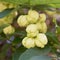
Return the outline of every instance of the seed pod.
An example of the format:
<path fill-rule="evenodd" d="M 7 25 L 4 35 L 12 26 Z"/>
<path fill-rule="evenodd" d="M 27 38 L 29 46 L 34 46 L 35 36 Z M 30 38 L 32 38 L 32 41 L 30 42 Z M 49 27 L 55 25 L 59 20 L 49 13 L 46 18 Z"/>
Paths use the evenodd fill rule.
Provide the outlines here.
<path fill-rule="evenodd" d="M 46 35 L 42 33 L 39 33 L 37 36 L 36 40 L 35 41 L 36 46 L 39 47 L 43 48 L 48 42 Z"/>
<path fill-rule="evenodd" d="M 27 48 L 31 48 L 35 47 L 34 39 L 32 38 L 25 37 L 22 41 L 23 46 Z"/>
<path fill-rule="evenodd" d="M 29 22 L 30 23 L 36 23 L 37 22 L 39 17 L 39 13 L 37 11 L 33 10 L 29 10 L 28 13 L 27 19 Z"/>
<path fill-rule="evenodd" d="M 19 16 L 19 17 L 17 21 L 18 25 L 21 27 L 25 27 L 29 24 L 26 17 L 28 16 L 26 15 L 23 15 Z"/>
<path fill-rule="evenodd" d="M 39 18 L 39 22 L 45 22 L 46 20 L 46 15 L 43 13 L 39 15 L 40 17 Z"/>
<path fill-rule="evenodd" d="M 12 34 L 16 31 L 15 30 L 11 25 L 9 26 L 4 28 L 3 30 L 4 34 Z"/>

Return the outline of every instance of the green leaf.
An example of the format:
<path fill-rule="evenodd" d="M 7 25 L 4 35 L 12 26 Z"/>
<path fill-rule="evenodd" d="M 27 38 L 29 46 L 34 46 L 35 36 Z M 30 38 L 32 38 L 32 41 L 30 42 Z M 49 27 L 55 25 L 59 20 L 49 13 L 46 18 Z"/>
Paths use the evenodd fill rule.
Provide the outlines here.
<path fill-rule="evenodd" d="M 4 60 L 6 56 L 7 52 L 8 49 L 10 45 L 9 44 L 5 44 L 2 48 L 2 50 L 0 52 L 0 60 Z"/>
<path fill-rule="evenodd" d="M 58 4 L 48 4 L 54 8 L 60 8 L 60 3 Z"/>
<path fill-rule="evenodd" d="M 19 58 L 19 60 L 27 60 L 34 56 L 45 55 L 46 55 L 50 52 L 51 48 L 46 46 L 46 47 L 42 49 L 40 48 L 32 48 L 25 51 Z"/>
<path fill-rule="evenodd" d="M 55 34 L 51 32 L 47 32 L 46 34 L 48 38 L 49 41 L 54 43 L 60 45 L 60 43 L 56 35 L 57 34 Z"/>
<path fill-rule="evenodd" d="M 15 52 L 13 55 L 13 59 L 11 60 L 18 60 L 20 55 L 26 50 L 24 47 L 19 47 Z"/>
<path fill-rule="evenodd" d="M 16 4 L 24 4 L 28 2 L 28 0 L 0 0 L 0 1 L 5 2 Z"/>
<path fill-rule="evenodd" d="M 60 26 L 58 26 L 56 27 L 57 33 L 58 34 L 60 34 Z"/>
<path fill-rule="evenodd" d="M 40 56 L 35 56 L 29 59 L 30 60 L 52 60 L 51 57 L 42 55 Z"/>
<path fill-rule="evenodd" d="M 14 8 L 12 8 L 10 9 L 5 9 L 4 11 L 0 12 L 0 18 L 2 18 L 9 14 L 9 12 L 10 14 L 13 9 Z"/>
<path fill-rule="evenodd" d="M 47 4 L 53 4 L 51 3 L 55 4 L 59 4 L 60 2 L 60 0 L 56 1 L 58 0 L 0 0 L 1 1 L 12 3 L 17 4 L 22 4 L 20 5 L 25 4 L 34 5 Z"/>

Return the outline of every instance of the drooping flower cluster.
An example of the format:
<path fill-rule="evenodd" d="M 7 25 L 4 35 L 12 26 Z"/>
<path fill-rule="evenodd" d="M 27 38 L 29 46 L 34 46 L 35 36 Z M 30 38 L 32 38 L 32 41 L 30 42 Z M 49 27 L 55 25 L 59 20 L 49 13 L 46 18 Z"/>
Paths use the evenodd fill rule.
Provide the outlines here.
<path fill-rule="evenodd" d="M 22 40 L 22 42 L 23 46 L 27 48 L 31 48 L 36 46 L 39 47 L 44 48 L 44 47 L 48 42 L 47 38 L 45 34 L 47 31 L 47 26 L 45 22 L 46 18 L 46 15 L 43 13 L 39 14 L 37 11 L 33 10 L 29 10 L 28 13 L 28 15 L 23 15 L 19 16 L 18 20 L 17 21 L 18 25 L 21 27 L 26 27 L 27 36 Z"/>

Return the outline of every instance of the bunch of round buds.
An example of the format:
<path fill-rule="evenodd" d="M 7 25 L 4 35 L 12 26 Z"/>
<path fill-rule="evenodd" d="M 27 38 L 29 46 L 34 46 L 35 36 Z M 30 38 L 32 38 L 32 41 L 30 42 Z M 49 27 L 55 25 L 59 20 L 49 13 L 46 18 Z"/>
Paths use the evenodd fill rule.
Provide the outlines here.
<path fill-rule="evenodd" d="M 17 22 L 20 27 L 26 27 L 27 36 L 22 40 L 22 43 L 24 47 L 29 48 L 35 47 L 35 46 L 43 48 L 47 43 L 48 41 L 46 36 L 47 35 L 43 34 L 47 32 L 47 26 L 45 22 L 46 20 L 46 15 L 43 13 L 39 14 L 37 11 L 33 10 L 29 10 L 28 13 L 28 15 L 23 15 L 19 16 Z"/>
<path fill-rule="evenodd" d="M 15 31 L 14 27 L 12 27 L 11 25 L 6 27 L 3 29 L 4 34 L 13 34 Z"/>

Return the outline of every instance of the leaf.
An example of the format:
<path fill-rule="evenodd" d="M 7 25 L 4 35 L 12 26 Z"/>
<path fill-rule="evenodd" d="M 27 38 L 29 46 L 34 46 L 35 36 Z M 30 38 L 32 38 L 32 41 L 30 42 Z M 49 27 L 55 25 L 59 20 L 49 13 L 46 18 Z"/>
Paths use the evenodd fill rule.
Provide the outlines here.
<path fill-rule="evenodd" d="M 0 0 L 0 1 L 5 2 L 16 4 L 24 4 L 28 2 L 28 0 Z"/>
<path fill-rule="evenodd" d="M 49 0 L 30 0 L 30 4 L 32 5 L 36 5 L 45 4 L 59 4 L 60 2 L 60 0 L 56 1 L 58 0 L 51 0 L 53 1 Z"/>
<path fill-rule="evenodd" d="M 52 58 L 48 56 L 40 55 L 42 56 L 35 56 L 29 59 L 30 60 L 52 60 Z"/>
<path fill-rule="evenodd" d="M 47 4 L 59 4 L 60 2 L 60 0 L 56 1 L 58 0 L 0 0 L 1 1 L 2 1 L 15 4 L 19 4 L 23 5 L 26 4 L 30 5 L 34 5 Z M 60 6 L 59 5 L 59 7 L 60 7 Z"/>
<path fill-rule="evenodd" d="M 46 55 L 50 52 L 51 48 L 50 47 L 46 47 L 42 49 L 40 48 L 32 48 L 25 51 L 19 58 L 19 60 L 27 60 L 34 56 L 45 55 Z"/>
<path fill-rule="evenodd" d="M 5 44 L 2 48 L 2 50 L 0 52 L 0 60 L 4 60 L 7 53 L 7 51 L 10 45 L 9 44 Z"/>
<path fill-rule="evenodd" d="M 57 37 L 55 36 L 57 35 L 51 32 L 47 32 L 46 34 L 48 38 L 49 41 L 57 44 L 60 45 L 60 43 Z"/>
<path fill-rule="evenodd" d="M 60 26 L 58 26 L 56 27 L 57 33 L 58 34 L 60 34 Z"/>
<path fill-rule="evenodd" d="M 9 9 L 5 9 L 4 11 L 0 12 L 0 18 L 2 18 L 9 14 L 13 9 L 13 8 Z"/>
<path fill-rule="evenodd" d="M 56 8 L 60 8 L 60 3 L 58 4 L 49 4 L 51 7 Z"/>
<path fill-rule="evenodd" d="M 2 24 L 4 25 L 0 26 L 0 34 L 3 30 L 3 28 L 4 28 L 10 25 L 11 24 Z"/>
<path fill-rule="evenodd" d="M 13 59 L 11 60 L 18 60 L 20 55 L 26 50 L 24 47 L 19 47 L 15 52 L 13 55 Z"/>

